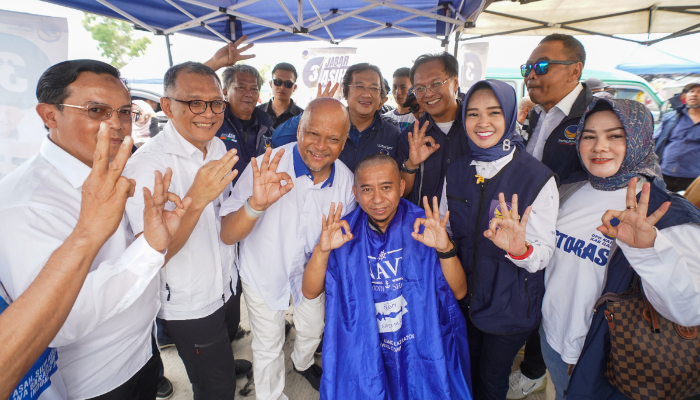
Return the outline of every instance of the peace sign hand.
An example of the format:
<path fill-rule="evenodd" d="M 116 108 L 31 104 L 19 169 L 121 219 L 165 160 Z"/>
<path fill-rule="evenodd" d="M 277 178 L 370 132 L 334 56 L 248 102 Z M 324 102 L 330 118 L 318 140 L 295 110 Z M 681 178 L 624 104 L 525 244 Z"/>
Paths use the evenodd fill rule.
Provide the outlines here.
<path fill-rule="evenodd" d="M 649 203 L 650 189 L 650 182 L 643 185 L 639 203 L 637 205 L 636 196 L 636 186 L 638 179 L 634 178 L 630 180 L 627 190 L 626 201 L 627 205 L 624 211 L 609 210 L 605 212 L 602 218 L 602 225 L 596 229 L 606 235 L 611 236 L 631 247 L 636 248 L 649 248 L 654 246 L 656 235 L 656 231 L 653 226 L 663 217 L 670 207 L 671 202 L 665 202 L 651 215 L 647 217 Z M 620 222 L 615 228 L 611 224 L 611 220 L 616 217 Z"/>
<path fill-rule="evenodd" d="M 155 181 L 153 193 L 146 187 L 143 188 L 144 205 L 144 237 L 152 248 L 161 252 L 165 250 L 168 246 L 179 226 L 182 218 L 185 214 L 193 199 L 186 197 L 182 200 L 175 194 L 168 191 L 169 189 L 172 177 L 172 170 L 168 166 L 164 177 L 160 171 L 155 170 Z M 173 202 L 176 207 L 173 211 L 165 210 L 165 204 L 169 201 Z"/>
<path fill-rule="evenodd" d="M 427 159 L 431 155 L 440 148 L 440 145 L 435 142 L 434 138 L 425 135 L 429 124 L 427 120 L 419 130 L 419 121 L 417 120 L 414 124 L 414 132 L 408 132 L 409 152 L 409 158 L 406 163 L 406 168 L 411 169 L 417 169 L 421 163 Z"/>
<path fill-rule="evenodd" d="M 484 236 L 493 242 L 496 246 L 517 257 L 525 254 L 527 250 L 525 237 L 526 233 L 526 228 L 532 206 L 527 207 L 521 221 L 518 212 L 518 198 L 517 194 L 513 194 L 512 199 L 512 207 L 509 213 L 504 197 L 504 193 L 499 193 L 499 200 L 500 209 L 503 217 L 499 218 L 494 217 L 491 221 L 488 229 L 484 232 Z"/>
<path fill-rule="evenodd" d="M 324 98 L 322 97 L 334 98 L 340 84 L 341 83 L 337 82 L 333 85 L 332 86 L 332 81 L 329 81 L 325 89 L 322 89 L 322 84 L 318 83 L 317 95 L 316 98 Z"/>
<path fill-rule="evenodd" d="M 250 43 L 240 48 L 238 47 L 247 39 L 247 35 L 242 35 L 239 39 L 232 43 L 229 43 L 217 51 L 212 58 L 205 63 L 215 71 L 221 68 L 231 66 L 239 61 L 254 58 L 255 54 L 241 54 L 245 51 L 251 48 L 255 44 Z"/>
<path fill-rule="evenodd" d="M 449 211 L 447 211 L 441 221 L 439 210 L 438 201 L 437 197 L 433 196 L 433 209 L 430 208 L 427 196 L 423 196 L 423 203 L 426 215 L 426 218 L 417 218 L 414 224 L 414 230 L 411 234 L 413 238 L 429 247 L 434 248 L 439 252 L 447 252 L 452 250 L 453 245 L 449 238 L 446 229 L 447 222 L 449 219 Z M 421 224 L 425 227 L 423 235 L 418 233 Z"/>
<path fill-rule="evenodd" d="M 353 234 L 351 233 L 349 225 L 347 221 L 341 219 L 343 205 L 339 202 L 337 210 L 335 210 L 335 203 L 331 203 L 328 217 L 324 214 L 322 217 L 322 232 L 319 241 L 319 249 L 325 253 L 338 248 L 349 241 L 353 239 Z"/>
<path fill-rule="evenodd" d="M 294 186 L 291 176 L 285 172 L 276 172 L 285 150 L 281 149 L 278 151 L 271 161 L 270 160 L 272 149 L 267 148 L 263 157 L 260 168 L 258 166 L 256 158 L 251 158 L 251 166 L 253 174 L 253 194 L 249 201 L 250 207 L 257 211 L 263 211 L 267 209 L 284 195 L 288 193 Z M 280 184 L 283 179 L 287 185 Z"/>

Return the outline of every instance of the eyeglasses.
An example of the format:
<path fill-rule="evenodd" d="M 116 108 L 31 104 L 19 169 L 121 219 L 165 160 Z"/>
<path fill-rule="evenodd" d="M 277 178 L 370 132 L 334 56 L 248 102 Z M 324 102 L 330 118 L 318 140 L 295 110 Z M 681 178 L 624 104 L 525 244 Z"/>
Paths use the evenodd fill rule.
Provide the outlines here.
<path fill-rule="evenodd" d="M 353 87 L 360 91 L 364 93 L 368 90 L 371 95 L 378 95 L 381 91 L 381 87 L 373 86 L 365 87 L 367 86 L 359 85 L 349 85 L 349 87 Z"/>
<path fill-rule="evenodd" d="M 76 108 L 86 110 L 89 118 L 99 121 L 104 121 L 110 118 L 115 110 L 112 108 L 106 105 L 90 103 L 86 106 L 80 106 L 65 104 L 57 104 L 57 106 Z M 121 108 L 116 110 L 119 118 L 122 122 L 127 123 L 135 121 L 138 119 L 141 113 L 137 111 L 134 111 L 130 108 Z"/>
<path fill-rule="evenodd" d="M 545 61 L 540 61 L 533 64 L 524 64 L 520 66 L 522 76 L 527 77 L 530 73 L 533 69 L 536 75 L 543 75 L 547 73 L 550 64 L 555 64 L 568 65 L 575 64 L 575 61 L 549 60 L 543 60 Z"/>
<path fill-rule="evenodd" d="M 427 90 L 430 89 L 433 93 L 438 94 L 443 90 L 445 83 L 451 78 L 449 77 L 442 82 L 436 81 L 432 83 L 428 86 L 423 86 L 415 87 L 414 90 L 415 96 L 418 98 L 422 98 L 427 94 Z"/>
<path fill-rule="evenodd" d="M 272 81 L 275 86 L 282 86 L 283 83 L 284 85 L 284 87 L 288 89 L 291 89 L 295 84 L 294 82 L 290 80 L 284 81 L 278 78 L 274 78 L 273 81 Z"/>
<path fill-rule="evenodd" d="M 208 106 L 211 108 L 212 112 L 216 114 L 220 114 L 224 112 L 226 107 L 227 102 L 223 100 L 205 101 L 201 100 L 197 100 L 185 101 L 173 98 L 167 97 L 169 99 L 182 103 L 188 104 L 190 111 L 195 114 L 201 114 L 205 112 Z"/>

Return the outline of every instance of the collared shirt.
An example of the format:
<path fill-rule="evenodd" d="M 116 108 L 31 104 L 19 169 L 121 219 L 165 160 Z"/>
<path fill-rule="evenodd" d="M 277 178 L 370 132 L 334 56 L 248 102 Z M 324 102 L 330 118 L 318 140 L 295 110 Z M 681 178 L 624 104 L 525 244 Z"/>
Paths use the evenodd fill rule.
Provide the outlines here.
<path fill-rule="evenodd" d="M 543 155 L 545 143 L 554 129 L 568 116 L 575 101 L 583 89 L 583 86 L 580 82 L 573 90 L 551 109 L 546 113 L 543 107 L 538 104 L 534 106 L 534 110 L 540 116 L 536 125 L 533 130 L 532 136 L 527 143 L 526 150 L 537 159 L 541 161 Z M 544 112 L 544 118 L 541 116 Z"/>
<path fill-rule="evenodd" d="M 264 103 L 256 107 L 267 113 L 271 120 L 273 129 L 275 129 L 281 124 L 293 117 L 301 114 L 304 110 L 298 106 L 294 103 L 293 99 L 290 99 L 290 104 L 286 110 L 281 114 L 277 116 L 272 106 L 274 99 L 270 99 L 268 103 Z"/>
<path fill-rule="evenodd" d="M 216 136 L 222 140 L 227 150 L 236 149 L 239 158 L 233 168 L 239 171 L 239 175 L 233 180 L 232 184 L 235 185 L 241 173 L 249 163 L 251 158 L 263 154 L 267 147 L 272 147 L 271 137 L 274 130 L 271 121 L 265 112 L 260 109 L 256 108 L 251 115 L 250 124 L 244 128 L 240 120 L 230 111 L 230 107 L 226 107 L 224 114 L 224 122 L 217 132 Z"/>
<path fill-rule="evenodd" d="M 135 239 L 124 218 L 113 235 L 108 239 L 95 258 L 79 294 L 66 321 L 49 346 L 58 349 L 59 370 L 69 399 L 85 399 L 107 393 L 124 383 L 140 370 L 152 356 L 151 340 L 153 323 L 159 306 L 156 275 L 165 261 L 163 254 L 151 248 L 143 237 Z M 0 181 L 0 279 L 11 299 L 15 300 L 27 289 L 56 249 L 60 247 L 76 226 L 80 211 L 82 186 L 91 169 L 52 142 L 46 137 L 43 142 L 39 153 Z"/>
<path fill-rule="evenodd" d="M 301 176 L 306 176 L 313 182 L 314 178 L 312 173 L 301 157 L 297 146 L 294 146 L 293 151 L 293 163 L 295 174 L 297 178 Z M 331 166 L 331 171 L 329 176 L 324 182 L 321 187 L 321 189 L 325 188 L 333 185 L 335 174 L 335 162 Z"/>
<path fill-rule="evenodd" d="M 220 196 L 205 207 L 194 230 L 181 250 L 171 258 L 160 274 L 160 282 L 159 286 L 161 305 L 158 317 L 168 320 L 182 320 L 202 318 L 211 314 L 222 306 L 235 291 L 238 277 L 235 265 L 235 247 L 224 244 L 220 239 L 220 229 L 219 208 L 230 189 L 226 188 Z M 158 170 L 164 174 L 168 166 L 173 170 L 171 185 L 169 191 L 184 198 L 194 181 L 197 171 L 204 165 L 211 161 L 218 160 L 226 154 L 225 145 L 217 138 L 212 138 L 206 145 L 206 156 L 178 133 L 170 121 L 160 134 L 141 147 L 128 162 L 123 175 L 136 181 L 136 192 L 140 193 L 142 187 L 148 187 L 152 192 L 154 183 L 153 171 Z M 134 233 L 143 232 L 143 196 L 137 195 L 127 200 L 126 213 Z"/>
<path fill-rule="evenodd" d="M 380 153 L 394 158 L 398 147 L 398 141 L 400 132 L 398 127 L 392 123 L 384 120 L 379 112 L 375 112 L 373 121 L 368 128 L 361 132 L 352 124 L 344 147 L 340 154 L 339 158 L 350 170 L 354 172 L 356 165 L 364 158 L 372 154 Z"/>
<path fill-rule="evenodd" d="M 666 145 L 663 150 L 661 164 L 661 168 L 664 175 L 683 178 L 695 178 L 700 176 L 700 157 L 697 156 L 700 149 L 700 121 L 695 124 L 688 114 L 688 109 L 684 108 L 679 114 L 678 121 L 672 130 L 670 131 Z"/>
<path fill-rule="evenodd" d="M 287 310 L 291 292 L 295 305 L 299 305 L 303 298 L 301 290 L 303 274 L 306 265 L 322 231 L 321 220 L 323 214 L 328 214 L 331 202 L 343 204 L 343 216 L 352 211 L 356 206 L 352 188 L 354 182 L 352 173 L 339 159 L 334 162 L 335 171 L 326 181 L 315 184 L 308 176 L 307 169 L 295 169 L 294 156 L 296 143 L 289 143 L 273 151 L 273 156 L 281 149 L 285 149 L 276 172 L 287 172 L 292 177 L 294 185 L 293 189 L 268 208 L 258 220 L 250 234 L 240 242 L 240 269 L 241 279 L 265 300 L 268 307 L 273 310 Z M 253 179 L 251 166 L 247 166 L 230 196 L 224 203 L 219 213 L 223 216 L 238 211 L 252 194 Z M 262 161 L 262 156 L 257 159 L 259 165 Z"/>

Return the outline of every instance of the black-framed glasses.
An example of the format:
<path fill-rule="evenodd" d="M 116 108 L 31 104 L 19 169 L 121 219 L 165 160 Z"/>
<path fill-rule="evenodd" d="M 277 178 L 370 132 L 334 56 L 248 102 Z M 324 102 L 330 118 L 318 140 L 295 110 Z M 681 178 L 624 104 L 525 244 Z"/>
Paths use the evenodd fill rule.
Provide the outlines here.
<path fill-rule="evenodd" d="M 575 64 L 577 61 L 553 60 L 545 60 L 530 64 L 524 64 L 520 66 L 522 76 L 527 77 L 533 69 L 536 75 L 543 75 L 547 73 L 550 64 L 555 64 L 568 65 Z"/>
<path fill-rule="evenodd" d="M 104 121 L 110 118 L 115 110 L 111 107 L 103 104 L 95 103 L 90 103 L 86 106 L 81 106 L 66 104 L 56 104 L 60 106 L 81 109 L 86 110 L 89 118 L 99 121 Z M 122 122 L 127 123 L 135 121 L 138 119 L 141 113 L 137 111 L 133 110 L 129 107 L 125 107 L 116 110 L 119 118 Z"/>
<path fill-rule="evenodd" d="M 290 80 L 282 81 L 282 80 L 278 78 L 274 78 L 272 81 L 275 86 L 282 86 L 284 83 L 284 87 L 288 89 L 291 89 L 295 84 L 294 82 Z"/>
<path fill-rule="evenodd" d="M 169 97 L 166 98 L 182 103 L 188 104 L 190 111 L 195 114 L 201 114 L 205 112 L 208 106 L 211 108 L 212 112 L 216 114 L 220 114 L 224 112 L 226 107 L 227 102 L 224 100 L 216 100 L 212 101 L 196 100 L 185 101 Z"/>
<path fill-rule="evenodd" d="M 354 85 L 349 85 L 349 87 L 352 87 L 364 93 L 368 90 L 371 95 L 377 95 L 381 93 L 381 87 L 375 86 Z"/>
<path fill-rule="evenodd" d="M 427 94 L 427 90 L 430 89 L 433 93 L 438 94 L 443 90 L 445 83 L 452 77 L 448 77 L 448 78 L 441 82 L 440 81 L 436 81 L 427 86 L 422 86 L 414 87 L 414 93 L 417 98 L 422 98 Z"/>

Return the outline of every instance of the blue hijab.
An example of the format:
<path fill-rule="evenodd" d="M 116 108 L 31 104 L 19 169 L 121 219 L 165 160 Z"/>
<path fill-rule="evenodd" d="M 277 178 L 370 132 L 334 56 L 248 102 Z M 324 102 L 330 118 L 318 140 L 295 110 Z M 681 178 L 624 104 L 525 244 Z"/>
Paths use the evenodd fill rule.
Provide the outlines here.
<path fill-rule="evenodd" d="M 514 89 L 509 85 L 503 81 L 492 79 L 487 79 L 475 83 L 469 90 L 466 95 L 462 104 L 462 121 L 464 123 L 469 100 L 472 94 L 479 89 L 490 88 L 494 93 L 501 106 L 506 124 L 505 132 L 497 144 L 489 148 L 485 149 L 478 146 L 467 135 L 470 148 L 470 155 L 473 160 L 490 162 L 501 158 L 509 154 L 513 151 L 513 146 L 517 146 L 524 150 L 523 140 L 517 131 L 516 119 L 517 117 L 517 103 Z"/>
<path fill-rule="evenodd" d="M 658 157 L 654 152 L 653 129 L 653 119 L 649 110 L 642 104 L 636 101 L 624 99 L 594 98 L 582 116 L 578 128 L 576 143 L 578 155 L 584 170 L 588 176 L 588 180 L 595 189 L 605 191 L 613 191 L 627 187 L 631 178 L 643 176 L 665 191 L 665 185 L 658 161 Z M 612 176 L 604 178 L 593 175 L 586 168 L 581 157 L 579 149 L 581 134 L 587 117 L 596 112 L 606 110 L 613 111 L 621 121 L 626 137 L 626 150 L 625 157 L 618 171 Z"/>

